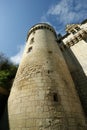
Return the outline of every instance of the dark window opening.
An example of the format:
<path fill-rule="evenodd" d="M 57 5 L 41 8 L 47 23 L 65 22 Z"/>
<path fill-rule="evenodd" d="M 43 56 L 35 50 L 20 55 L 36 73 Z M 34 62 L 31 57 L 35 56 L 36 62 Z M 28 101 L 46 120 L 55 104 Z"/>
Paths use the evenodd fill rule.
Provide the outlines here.
<path fill-rule="evenodd" d="M 42 30 L 44 27 L 45 26 L 41 26 Z"/>
<path fill-rule="evenodd" d="M 64 45 L 65 50 L 66 49 L 66 45 Z"/>
<path fill-rule="evenodd" d="M 79 27 L 75 27 L 75 28 L 78 32 L 80 29 Z"/>
<path fill-rule="evenodd" d="M 63 51 L 63 50 L 60 46 L 60 50 Z"/>
<path fill-rule="evenodd" d="M 34 37 L 30 40 L 30 44 L 32 44 L 34 41 Z"/>
<path fill-rule="evenodd" d="M 71 46 L 69 42 L 67 44 L 69 48 Z"/>
<path fill-rule="evenodd" d="M 50 72 L 50 70 L 48 70 L 48 75 Z"/>
<path fill-rule="evenodd" d="M 52 53 L 52 51 L 48 51 L 48 53 Z"/>
<path fill-rule="evenodd" d="M 78 41 L 78 39 L 79 38 L 75 37 L 76 41 Z"/>
<path fill-rule="evenodd" d="M 60 44 L 61 43 L 61 39 L 57 40 L 59 39 L 55 40 Z"/>
<path fill-rule="evenodd" d="M 31 52 L 32 48 L 31 46 L 28 50 L 28 52 Z"/>
<path fill-rule="evenodd" d="M 82 35 L 80 34 L 79 35 L 82 39 Z"/>
<path fill-rule="evenodd" d="M 46 71 L 48 72 L 48 74 L 52 73 L 54 71 L 51 70 Z"/>
<path fill-rule="evenodd" d="M 72 31 L 71 29 L 71 33 L 74 34 L 77 32 L 73 30 Z"/>
<path fill-rule="evenodd" d="M 58 102 L 58 97 L 57 93 L 54 93 L 53 96 L 53 100 L 56 102 Z"/>

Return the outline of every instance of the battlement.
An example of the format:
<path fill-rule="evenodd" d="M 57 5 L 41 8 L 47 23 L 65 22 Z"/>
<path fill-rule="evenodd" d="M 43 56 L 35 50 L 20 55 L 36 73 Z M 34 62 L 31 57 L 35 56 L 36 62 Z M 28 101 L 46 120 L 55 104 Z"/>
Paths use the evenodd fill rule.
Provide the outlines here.
<path fill-rule="evenodd" d="M 54 33 L 57 38 L 57 35 L 53 27 L 50 25 L 46 23 L 39 23 L 31 27 L 27 35 L 27 37 L 26 42 L 28 39 L 29 35 L 33 32 L 34 32 L 39 29 L 45 29 L 49 30 Z"/>
<path fill-rule="evenodd" d="M 87 130 L 87 126 L 86 122 L 87 116 L 87 19 L 80 24 L 73 24 L 67 25 L 66 31 L 67 33 L 63 36 L 60 34 L 57 35 L 55 30 L 52 26 L 47 23 L 39 23 L 31 27 L 27 35 L 27 41 L 26 45 L 21 62 L 18 69 L 10 94 L 8 101 L 8 108 L 4 110 L 7 100 L 9 92 L 4 89 L 0 88 L 0 106 L 1 104 L 0 111 L 0 129 L 11 130 L 48 130 Z M 5 118 L 7 120 L 4 120 L 4 116 Z M 7 126 L 4 124 L 7 123 Z"/>

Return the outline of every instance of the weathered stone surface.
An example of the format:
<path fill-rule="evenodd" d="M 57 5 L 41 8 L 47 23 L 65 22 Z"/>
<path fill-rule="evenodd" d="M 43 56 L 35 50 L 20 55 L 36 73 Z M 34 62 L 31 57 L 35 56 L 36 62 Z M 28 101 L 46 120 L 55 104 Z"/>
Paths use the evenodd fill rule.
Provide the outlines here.
<path fill-rule="evenodd" d="M 86 116 L 87 119 L 87 22 L 83 24 L 75 24 L 69 25 L 71 26 L 67 28 L 68 32 L 70 32 L 70 34 L 63 39 L 64 45 L 68 44 L 66 42 L 70 43 L 70 47 L 63 48 L 63 51 L 62 52 L 67 64 L 72 77 L 75 84 L 75 86 L 79 95 L 81 101 L 82 107 L 83 105 L 84 112 Z M 73 39 L 78 41 L 75 44 L 71 45 L 71 41 L 73 41 Z M 74 35 L 72 32 L 73 29 L 76 33 Z M 79 29 L 77 30 L 76 31 L 76 26 Z"/>
<path fill-rule="evenodd" d="M 68 130 L 66 129 L 73 130 L 77 130 L 81 129 L 85 130 L 85 120 L 82 108 L 73 82 L 67 66 L 65 62 L 62 54 L 57 44 L 56 39 L 57 38 L 55 32 L 53 28 L 47 24 L 39 24 L 33 27 L 32 27 L 29 33 L 25 49 L 22 60 L 19 67 L 13 86 L 10 95 L 8 102 L 8 106 L 9 120 L 10 130 Z M 33 38 L 34 40 L 31 39 Z"/>

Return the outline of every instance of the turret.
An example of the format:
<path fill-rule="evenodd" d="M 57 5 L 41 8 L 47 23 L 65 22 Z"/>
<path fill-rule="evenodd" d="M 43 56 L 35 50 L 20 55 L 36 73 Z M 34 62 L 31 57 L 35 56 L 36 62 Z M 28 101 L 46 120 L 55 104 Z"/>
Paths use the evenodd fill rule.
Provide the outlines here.
<path fill-rule="evenodd" d="M 49 24 L 43 23 L 39 23 L 41 24 L 37 24 L 30 29 L 27 36 L 26 46 L 24 52 L 23 56 L 16 75 L 10 95 L 8 102 L 9 125 L 10 130 L 18 130 L 16 129 L 23 130 L 77 130 L 81 129 L 82 130 L 86 130 L 84 114 L 81 106 L 80 101 L 70 74 L 67 66 L 60 49 L 58 46 L 57 41 L 57 36 L 55 30 Z"/>

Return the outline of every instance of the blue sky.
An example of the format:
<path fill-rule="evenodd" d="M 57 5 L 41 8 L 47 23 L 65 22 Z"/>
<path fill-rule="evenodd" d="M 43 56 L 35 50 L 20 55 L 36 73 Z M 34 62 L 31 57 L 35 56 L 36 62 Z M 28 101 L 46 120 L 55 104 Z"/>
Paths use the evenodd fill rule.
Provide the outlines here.
<path fill-rule="evenodd" d="M 51 24 L 55 29 L 58 32 L 56 33 L 60 33 L 64 34 L 64 31 L 66 24 L 75 23 L 79 23 L 85 19 L 87 18 L 87 0 L 0 0 L 0 52 L 2 52 L 14 62 L 19 64 L 21 56 L 22 55 L 25 43 L 28 30 L 35 24 L 41 22 L 47 22 Z"/>

